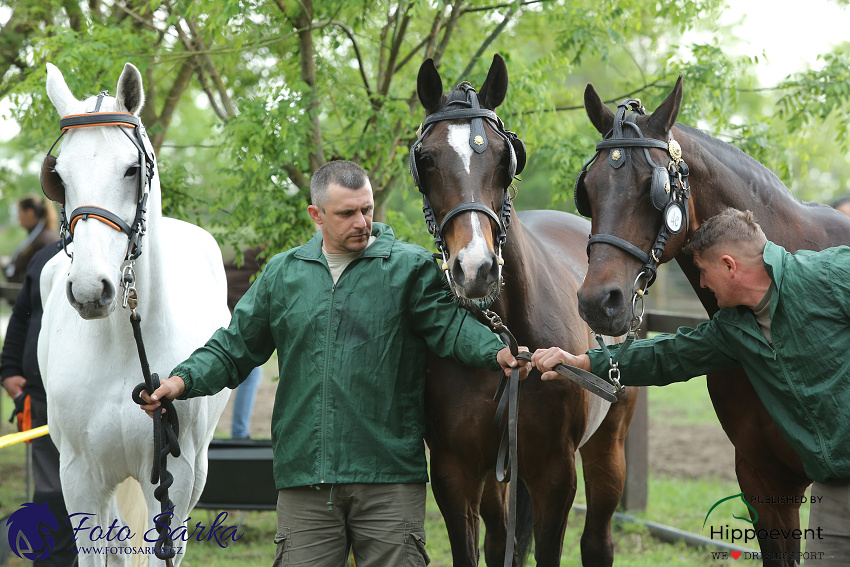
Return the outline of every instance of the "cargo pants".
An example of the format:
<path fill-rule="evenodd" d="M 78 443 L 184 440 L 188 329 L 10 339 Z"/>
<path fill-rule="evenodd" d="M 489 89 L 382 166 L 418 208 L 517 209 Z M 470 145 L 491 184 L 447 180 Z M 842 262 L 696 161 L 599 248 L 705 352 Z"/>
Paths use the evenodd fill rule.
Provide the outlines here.
<path fill-rule="evenodd" d="M 279 490 L 277 506 L 278 528 L 275 540 L 277 551 L 273 567 L 295 566 L 326 567 L 345 567 L 351 552 L 358 567 L 425 567 L 430 561 L 426 553 L 424 528 L 426 489 L 425 484 L 340 484 L 336 485 L 317 485 Z"/>

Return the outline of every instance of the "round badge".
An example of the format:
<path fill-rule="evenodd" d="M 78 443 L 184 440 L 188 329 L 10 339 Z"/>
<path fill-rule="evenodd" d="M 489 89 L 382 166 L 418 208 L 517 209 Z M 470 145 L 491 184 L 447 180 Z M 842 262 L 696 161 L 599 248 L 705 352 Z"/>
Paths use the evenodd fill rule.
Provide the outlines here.
<path fill-rule="evenodd" d="M 664 219 L 666 227 L 671 234 L 677 234 L 682 231 L 683 226 L 684 216 L 682 208 L 680 204 L 676 202 L 672 202 L 665 208 L 664 215 Z"/>

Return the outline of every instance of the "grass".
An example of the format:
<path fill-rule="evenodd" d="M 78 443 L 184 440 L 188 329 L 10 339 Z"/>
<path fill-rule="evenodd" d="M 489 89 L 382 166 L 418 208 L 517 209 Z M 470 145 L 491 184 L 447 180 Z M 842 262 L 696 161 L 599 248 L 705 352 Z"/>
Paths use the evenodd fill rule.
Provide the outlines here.
<path fill-rule="evenodd" d="M 732 514 L 740 516 L 746 512 L 743 504 L 736 500 L 724 503 L 712 512 L 707 526 L 703 530 L 703 523 L 711 506 L 720 499 L 740 493 L 736 482 L 713 479 L 694 480 L 650 477 L 649 502 L 646 511 L 628 511 L 631 516 L 671 526 L 708 537 L 710 524 L 746 529 L 750 524 L 732 518 Z M 187 567 L 253 567 L 270 564 L 274 557 L 275 514 L 271 512 L 230 512 L 224 525 L 239 525 L 243 538 L 223 549 L 214 542 L 190 542 L 183 565 Z M 646 527 L 639 524 L 614 522 L 615 565 L 627 567 L 653 567 L 660 565 L 679 567 L 729 565 L 730 559 L 713 559 L 709 550 L 664 543 L 651 536 Z M 702 378 L 688 382 L 649 390 L 650 418 L 674 424 L 717 424 Z M 0 518 L 14 511 L 24 500 L 23 444 L 0 451 Z M 432 559 L 431 567 L 452 566 L 450 546 L 443 522 L 429 488 L 426 516 L 427 549 Z M 579 542 L 584 520 L 583 514 L 573 509 L 567 528 L 561 562 L 562 566 L 580 564 Z M 210 526 L 218 513 L 213 511 L 196 510 L 192 514 L 193 520 Z M 580 469 L 576 504 L 585 504 L 583 477 Z M 11 406 L 8 398 L 0 404 L 0 413 L 7 416 Z M 801 513 L 801 525 L 808 525 L 808 506 L 804 504 Z M 11 432 L 11 427 L 3 419 L 0 423 L 0 434 Z M 19 563 L 9 562 L 12 566 L 25 564 L 12 557 Z"/>

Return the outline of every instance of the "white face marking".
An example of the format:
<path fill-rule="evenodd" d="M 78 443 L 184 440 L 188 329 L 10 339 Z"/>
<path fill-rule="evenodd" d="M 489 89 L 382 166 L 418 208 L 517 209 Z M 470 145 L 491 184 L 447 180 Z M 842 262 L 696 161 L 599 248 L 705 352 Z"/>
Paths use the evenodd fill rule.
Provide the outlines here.
<path fill-rule="evenodd" d="M 462 160 L 467 174 L 470 174 L 470 163 L 473 151 L 469 141 L 471 128 L 469 124 L 461 125 L 449 125 L 447 140 L 450 146 L 458 153 Z"/>
<path fill-rule="evenodd" d="M 490 253 L 479 221 L 478 214 L 471 213 L 471 224 L 473 233 L 473 237 L 467 246 L 462 250 L 462 266 L 466 282 L 474 280 L 478 273 L 478 269 Z"/>

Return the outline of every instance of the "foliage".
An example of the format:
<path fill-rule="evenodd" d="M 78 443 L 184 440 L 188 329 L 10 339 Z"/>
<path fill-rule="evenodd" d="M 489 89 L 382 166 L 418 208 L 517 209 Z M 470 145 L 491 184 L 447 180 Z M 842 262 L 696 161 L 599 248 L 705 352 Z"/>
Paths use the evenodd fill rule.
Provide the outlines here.
<path fill-rule="evenodd" d="M 599 137 L 583 114 L 582 91 L 590 80 L 609 104 L 631 95 L 641 97 L 650 112 L 668 93 L 679 73 L 685 77 L 685 98 L 680 120 L 739 146 L 773 170 L 802 197 L 828 200 L 850 179 L 850 167 L 842 157 L 847 148 L 848 46 L 822 56 L 821 67 L 788 78 L 772 90 L 763 90 L 754 77 L 759 58 L 728 55 L 729 33 L 717 25 L 724 0 L 618 1 L 513 0 L 502 4 L 486 0 L 418 2 L 413 0 L 53 0 L 0 0 L 0 93 L 22 130 L 6 150 L 19 162 L 37 161 L 56 130 L 56 114 L 44 95 L 45 60 L 59 65 L 77 96 L 112 88 L 125 61 L 132 61 L 144 74 L 147 102 L 142 116 L 158 152 L 167 213 L 209 226 L 227 243 L 240 246 L 269 241 L 277 250 L 302 242 L 314 230 L 305 213 L 311 171 L 332 158 L 354 159 L 369 171 L 379 211 L 401 210 L 422 227 L 407 168 L 408 147 L 424 114 L 414 94 L 417 66 L 426 56 L 435 58 L 447 89 L 463 78 L 481 86 L 493 51 L 505 55 L 511 77 L 508 99 L 499 112 L 508 127 L 522 135 L 530 153 L 517 207 L 558 206 L 572 211 L 572 182 Z M 31 191 L 31 179 L 4 173 L 8 196 Z M 691 30 L 706 40 L 683 43 Z"/>

